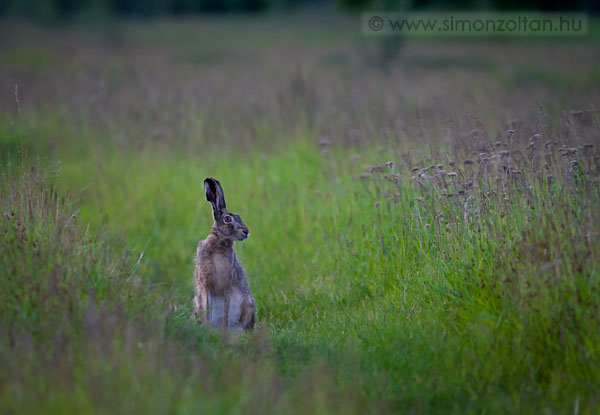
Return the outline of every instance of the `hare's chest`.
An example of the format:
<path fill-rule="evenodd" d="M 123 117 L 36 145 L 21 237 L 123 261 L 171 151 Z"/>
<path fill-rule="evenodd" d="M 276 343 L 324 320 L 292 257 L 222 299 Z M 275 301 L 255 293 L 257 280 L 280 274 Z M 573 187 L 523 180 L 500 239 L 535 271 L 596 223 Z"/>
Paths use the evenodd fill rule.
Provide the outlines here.
<path fill-rule="evenodd" d="M 229 286 L 233 267 L 233 262 L 231 258 L 227 256 L 221 255 L 215 255 L 211 258 L 213 273 L 213 286 L 216 294 L 224 293 Z"/>

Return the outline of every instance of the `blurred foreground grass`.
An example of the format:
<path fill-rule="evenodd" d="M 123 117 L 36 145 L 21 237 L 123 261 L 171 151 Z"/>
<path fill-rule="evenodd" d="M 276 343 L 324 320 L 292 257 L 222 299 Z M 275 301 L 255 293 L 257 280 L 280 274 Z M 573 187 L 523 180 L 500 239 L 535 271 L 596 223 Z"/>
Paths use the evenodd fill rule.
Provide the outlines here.
<path fill-rule="evenodd" d="M 0 314 L 0 413 L 365 413 L 595 413 L 599 405 L 599 239 L 598 186 L 600 178 L 597 50 L 593 43 L 498 42 L 410 43 L 403 46 L 394 66 L 384 69 L 370 59 L 378 53 L 377 45 L 324 24 L 304 40 L 302 26 L 269 23 L 269 38 L 285 33 L 286 42 L 264 40 L 265 25 L 242 21 L 247 36 L 207 54 L 213 33 L 229 34 L 230 25 L 185 23 L 118 24 L 111 33 L 88 33 L 77 27 L 47 32 L 40 28 L 9 27 L 12 41 L 1 44 L 2 77 L 20 85 L 19 114 L 13 93 L 2 95 L 2 158 Z M 193 257 L 197 241 L 207 235 L 212 219 L 201 188 L 205 176 L 220 178 L 230 208 L 246 221 L 253 237 L 236 246 L 258 304 L 258 329 L 249 334 L 225 335 L 198 326 L 192 321 Z M 33 38 L 49 52 L 33 53 Z"/>

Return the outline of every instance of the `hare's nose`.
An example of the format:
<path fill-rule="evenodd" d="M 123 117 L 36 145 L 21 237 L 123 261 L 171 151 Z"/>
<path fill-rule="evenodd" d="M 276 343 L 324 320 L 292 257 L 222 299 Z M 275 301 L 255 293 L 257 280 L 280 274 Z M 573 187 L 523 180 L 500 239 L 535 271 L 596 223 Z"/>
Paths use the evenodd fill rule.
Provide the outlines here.
<path fill-rule="evenodd" d="M 246 237 L 249 233 L 249 230 L 246 228 L 247 229 L 243 229 L 243 233 Z"/>

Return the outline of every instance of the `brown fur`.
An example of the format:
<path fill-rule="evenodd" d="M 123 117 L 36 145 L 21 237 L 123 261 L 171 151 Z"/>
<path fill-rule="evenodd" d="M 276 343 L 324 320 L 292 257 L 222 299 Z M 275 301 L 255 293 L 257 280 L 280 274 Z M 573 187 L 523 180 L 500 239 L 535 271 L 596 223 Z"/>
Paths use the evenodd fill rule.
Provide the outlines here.
<path fill-rule="evenodd" d="M 216 327 L 228 327 L 248 330 L 253 328 L 255 319 L 255 302 L 250 292 L 245 272 L 238 260 L 233 247 L 235 241 L 246 239 L 249 233 L 248 229 L 239 216 L 226 211 L 224 195 L 219 182 L 212 178 L 206 178 L 205 183 L 205 189 L 207 200 L 212 204 L 214 222 L 210 233 L 205 240 L 199 242 L 195 258 L 196 266 L 195 272 L 196 288 L 196 294 L 194 300 L 194 310 L 198 322 Z M 222 299 L 224 315 L 219 319 L 213 313 L 219 307 L 212 302 Z M 230 312 L 235 314 L 230 319 Z"/>

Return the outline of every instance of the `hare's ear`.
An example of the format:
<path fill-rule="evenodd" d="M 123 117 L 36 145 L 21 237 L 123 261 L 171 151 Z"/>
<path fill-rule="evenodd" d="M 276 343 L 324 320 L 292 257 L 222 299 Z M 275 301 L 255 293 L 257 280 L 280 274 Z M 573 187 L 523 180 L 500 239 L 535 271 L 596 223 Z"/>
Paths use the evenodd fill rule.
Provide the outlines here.
<path fill-rule="evenodd" d="M 213 208 L 213 213 L 218 214 L 227 207 L 226 206 L 223 190 L 219 181 L 213 178 L 206 178 L 204 182 L 206 198 L 211 204 Z"/>

